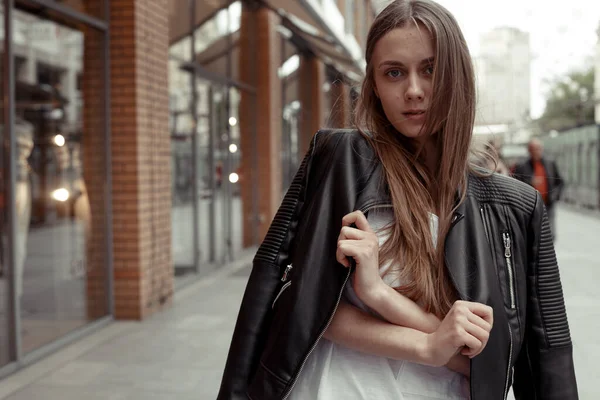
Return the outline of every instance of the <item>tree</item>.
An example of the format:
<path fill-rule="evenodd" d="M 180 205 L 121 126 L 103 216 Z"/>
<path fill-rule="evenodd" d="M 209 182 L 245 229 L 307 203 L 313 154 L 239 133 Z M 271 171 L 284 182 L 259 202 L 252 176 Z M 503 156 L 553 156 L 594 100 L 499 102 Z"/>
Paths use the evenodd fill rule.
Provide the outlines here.
<path fill-rule="evenodd" d="M 590 67 L 589 69 L 574 71 L 566 76 L 557 79 L 551 83 L 551 88 L 548 93 L 545 110 L 542 116 L 536 121 L 542 133 L 547 133 L 553 130 L 560 131 L 584 125 L 594 124 L 594 110 L 595 106 L 594 101 L 594 68 Z"/>

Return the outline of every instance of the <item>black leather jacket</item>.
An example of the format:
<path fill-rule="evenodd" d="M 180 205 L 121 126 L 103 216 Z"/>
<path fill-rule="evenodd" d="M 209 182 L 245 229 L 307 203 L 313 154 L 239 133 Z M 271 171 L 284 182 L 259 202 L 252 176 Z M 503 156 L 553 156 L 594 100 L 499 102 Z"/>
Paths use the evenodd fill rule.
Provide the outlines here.
<path fill-rule="evenodd" d="M 259 400 L 286 399 L 307 358 L 331 322 L 351 271 L 335 261 L 336 243 L 343 215 L 358 209 L 366 213 L 373 208 L 391 206 L 382 177 L 382 167 L 369 144 L 357 131 L 336 131 L 318 132 L 254 259 L 252 272 L 244 295 L 222 381 L 218 399 L 250 399 Z M 572 355 L 572 347 L 559 274 L 545 209 L 540 197 L 532 188 L 511 178 L 494 175 L 487 178 L 469 176 L 467 199 L 459 205 L 446 241 L 447 266 L 461 299 L 489 304 L 494 310 L 494 323 L 487 346 L 482 353 L 471 361 L 471 392 L 473 400 L 505 400 L 510 385 L 514 384 L 517 399 L 566 400 L 578 398 Z"/>

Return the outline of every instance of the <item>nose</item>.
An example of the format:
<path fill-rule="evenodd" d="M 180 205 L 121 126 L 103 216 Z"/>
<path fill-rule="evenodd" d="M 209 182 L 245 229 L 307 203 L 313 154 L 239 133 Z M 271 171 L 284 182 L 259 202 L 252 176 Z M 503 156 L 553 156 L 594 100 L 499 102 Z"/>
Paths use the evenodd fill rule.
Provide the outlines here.
<path fill-rule="evenodd" d="M 414 75 L 411 75 L 408 80 L 408 86 L 405 93 L 405 99 L 408 101 L 423 100 L 424 94 L 422 86 L 420 81 L 418 77 Z"/>

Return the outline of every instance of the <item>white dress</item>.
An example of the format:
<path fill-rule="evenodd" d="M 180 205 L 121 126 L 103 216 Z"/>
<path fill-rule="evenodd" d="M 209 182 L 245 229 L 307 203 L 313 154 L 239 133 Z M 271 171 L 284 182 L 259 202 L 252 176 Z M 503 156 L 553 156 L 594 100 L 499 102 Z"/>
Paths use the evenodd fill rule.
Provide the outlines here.
<path fill-rule="evenodd" d="M 394 399 L 401 400 L 465 400 L 469 398 L 467 378 L 445 367 L 431 367 L 400 360 L 395 360 L 356 351 L 322 338 L 309 357 L 290 395 L 289 400 L 349 400 L 353 399 L 380 400 Z M 393 215 L 391 210 L 379 210 L 368 215 L 369 224 L 377 232 L 391 221 Z M 369 311 L 356 295 L 349 280 L 345 289 L 344 300 L 364 310 Z M 437 216 L 432 214 L 430 223 L 434 244 L 437 239 Z M 390 273 L 383 278 L 388 285 L 396 284 L 397 278 Z M 380 245 L 388 238 L 378 233 Z M 391 265 L 385 265 L 379 270 L 382 275 Z"/>

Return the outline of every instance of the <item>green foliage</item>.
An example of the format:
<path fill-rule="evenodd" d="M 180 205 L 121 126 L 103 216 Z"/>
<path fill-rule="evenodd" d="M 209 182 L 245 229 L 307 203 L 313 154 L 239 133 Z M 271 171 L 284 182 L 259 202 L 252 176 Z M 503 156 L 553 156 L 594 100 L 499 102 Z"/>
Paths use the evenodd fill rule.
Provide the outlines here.
<path fill-rule="evenodd" d="M 547 133 L 552 130 L 560 131 L 590 124 L 594 124 L 594 67 L 587 68 L 589 69 L 575 71 L 552 82 L 547 96 L 546 107 L 544 113 L 536 122 L 541 132 Z"/>

